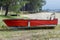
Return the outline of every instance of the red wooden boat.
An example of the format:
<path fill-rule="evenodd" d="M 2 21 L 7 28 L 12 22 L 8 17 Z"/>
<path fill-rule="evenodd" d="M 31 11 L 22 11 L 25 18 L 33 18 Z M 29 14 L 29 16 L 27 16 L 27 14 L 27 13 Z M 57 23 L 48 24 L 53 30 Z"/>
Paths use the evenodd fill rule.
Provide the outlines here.
<path fill-rule="evenodd" d="M 46 19 L 5 19 L 3 20 L 8 27 L 47 27 L 45 26 L 50 27 L 52 26 L 53 27 L 57 25 L 58 24 L 58 20 L 59 19 L 55 18 L 55 14 L 51 14 L 51 17 L 50 18 L 45 20 Z M 40 16 L 41 16 L 41 15 L 40 14 Z"/>
<path fill-rule="evenodd" d="M 53 27 L 57 25 L 58 21 L 58 19 L 54 18 L 56 19 L 50 20 L 46 20 L 34 19 L 29 19 L 31 20 L 27 19 L 5 19 L 3 20 L 8 27 L 44 27 L 48 26 L 49 27 L 53 26 Z"/>

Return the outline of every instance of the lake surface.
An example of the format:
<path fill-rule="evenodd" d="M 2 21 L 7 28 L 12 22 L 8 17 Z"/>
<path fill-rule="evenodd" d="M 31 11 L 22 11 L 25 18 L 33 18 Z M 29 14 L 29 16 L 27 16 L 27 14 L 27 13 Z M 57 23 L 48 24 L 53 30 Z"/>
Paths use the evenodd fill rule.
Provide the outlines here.
<path fill-rule="evenodd" d="M 44 11 L 45 10 L 48 9 L 53 10 L 60 9 L 60 0 L 46 0 L 46 5 L 43 6 Z"/>

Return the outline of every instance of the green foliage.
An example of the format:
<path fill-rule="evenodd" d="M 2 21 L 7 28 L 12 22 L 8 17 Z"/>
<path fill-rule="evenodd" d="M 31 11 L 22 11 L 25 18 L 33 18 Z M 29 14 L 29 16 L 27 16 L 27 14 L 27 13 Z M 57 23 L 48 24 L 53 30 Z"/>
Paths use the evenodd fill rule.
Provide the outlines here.
<path fill-rule="evenodd" d="M 10 11 L 13 11 L 18 12 L 21 7 L 25 5 L 23 4 L 29 3 L 27 1 L 19 0 L 0 0 L 0 6 L 6 6 L 7 5 L 8 6 Z"/>
<path fill-rule="evenodd" d="M 0 0 L 0 5 L 3 6 L 8 6 L 9 11 L 19 12 L 21 7 L 26 5 L 27 3 L 31 3 L 31 5 L 34 11 L 40 11 L 38 10 L 43 8 L 41 7 L 46 4 L 45 0 Z"/>
<path fill-rule="evenodd" d="M 24 6 L 25 6 L 25 4 L 29 2 L 26 1 L 21 1 L 17 2 L 15 4 L 11 4 L 9 7 L 9 9 L 10 11 L 19 12 L 21 7 Z"/>
<path fill-rule="evenodd" d="M 45 0 L 26 0 L 29 1 L 34 11 L 39 11 L 39 9 L 42 9 L 42 5 L 43 7 L 46 3 Z"/>

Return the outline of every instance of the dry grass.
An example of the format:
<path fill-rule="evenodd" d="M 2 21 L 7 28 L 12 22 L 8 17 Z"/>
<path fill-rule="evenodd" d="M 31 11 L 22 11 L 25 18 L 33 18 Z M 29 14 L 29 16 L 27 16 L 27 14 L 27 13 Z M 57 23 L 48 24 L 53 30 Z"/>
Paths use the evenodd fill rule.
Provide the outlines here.
<path fill-rule="evenodd" d="M 25 29 L 21 30 L 22 29 L 14 31 L 13 30 L 11 31 L 0 31 L 0 40 L 46 40 L 51 39 L 52 40 L 56 39 L 60 39 L 60 29 L 58 31 L 58 28 L 60 28 L 59 26 L 58 24 L 57 28 L 53 29 L 42 29 L 30 30 L 23 30 Z"/>

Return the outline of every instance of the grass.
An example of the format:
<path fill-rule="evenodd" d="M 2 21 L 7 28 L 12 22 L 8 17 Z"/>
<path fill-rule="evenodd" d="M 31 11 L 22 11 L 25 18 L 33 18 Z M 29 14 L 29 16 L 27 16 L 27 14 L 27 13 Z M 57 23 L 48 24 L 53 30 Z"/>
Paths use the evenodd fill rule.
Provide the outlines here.
<path fill-rule="evenodd" d="M 56 38 L 60 38 L 60 31 L 59 33 L 60 30 L 52 29 L 46 29 L 48 30 L 44 29 L 45 30 L 40 29 L 38 30 L 24 30 L 12 31 L 0 31 L 0 39 L 5 40 L 29 40 L 27 39 L 32 40 L 47 40 L 53 38 L 53 39 Z"/>
<path fill-rule="evenodd" d="M 0 16 L 0 30 L 4 24 L 5 25 L 3 21 L 3 19 L 8 18 L 4 16 Z"/>

